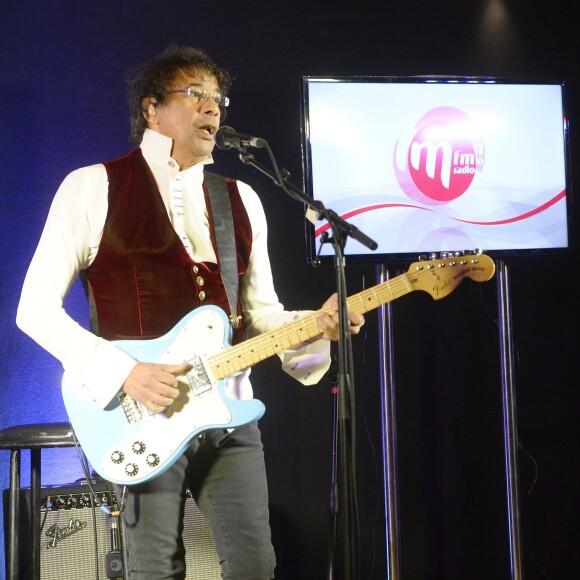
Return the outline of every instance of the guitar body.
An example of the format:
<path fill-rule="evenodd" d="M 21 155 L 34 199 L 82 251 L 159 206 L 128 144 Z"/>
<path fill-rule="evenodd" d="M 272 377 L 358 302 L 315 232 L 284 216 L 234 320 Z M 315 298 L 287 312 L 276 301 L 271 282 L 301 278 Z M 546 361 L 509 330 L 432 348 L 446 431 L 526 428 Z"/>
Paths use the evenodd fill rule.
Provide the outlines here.
<path fill-rule="evenodd" d="M 164 413 L 152 414 L 143 406 L 124 394 L 115 397 L 105 409 L 98 408 L 88 396 L 83 386 L 72 380 L 65 373 L 62 386 L 63 400 L 76 435 L 84 452 L 94 469 L 105 479 L 123 485 L 137 484 L 161 474 L 175 462 L 194 437 L 209 429 L 237 427 L 259 419 L 265 411 L 264 405 L 256 399 L 240 401 L 229 398 L 224 389 L 226 379 L 217 382 L 212 376 L 206 363 L 207 356 L 230 348 L 231 332 L 227 317 L 219 307 L 207 305 L 190 312 L 167 335 L 151 340 L 116 341 L 116 345 L 139 361 L 176 364 L 186 361 L 193 365 L 193 370 L 178 378 L 180 394 Z"/>

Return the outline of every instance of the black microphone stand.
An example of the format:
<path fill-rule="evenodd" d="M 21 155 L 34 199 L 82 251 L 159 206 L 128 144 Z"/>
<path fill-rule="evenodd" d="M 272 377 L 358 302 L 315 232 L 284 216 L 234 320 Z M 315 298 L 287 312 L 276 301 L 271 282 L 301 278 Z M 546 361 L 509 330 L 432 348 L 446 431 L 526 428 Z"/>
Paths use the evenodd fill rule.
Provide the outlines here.
<path fill-rule="evenodd" d="M 349 328 L 345 266 L 343 251 L 348 237 L 352 237 L 372 250 L 377 249 L 377 244 L 354 226 L 344 220 L 333 211 L 328 209 L 319 201 L 314 200 L 288 181 L 289 172 L 284 169 L 279 169 L 269 145 L 264 141 L 263 146 L 267 151 L 273 167 L 273 172 L 257 161 L 242 144 L 238 148 L 240 160 L 245 164 L 251 165 L 267 176 L 286 193 L 294 199 L 306 205 L 309 209 L 307 216 L 309 220 L 326 219 L 331 228 L 332 238 L 325 237 L 324 242 L 331 242 L 335 252 L 334 264 L 336 275 L 339 323 L 337 392 L 334 431 L 333 452 L 337 454 L 336 467 L 333 462 L 330 508 L 332 521 L 328 570 L 329 580 L 336 578 L 337 527 L 338 517 L 342 507 L 343 521 L 344 565 L 344 579 L 349 580 L 357 580 L 360 576 L 358 515 L 357 504 L 355 458 L 355 398 L 353 362 L 351 336 Z M 336 471 L 340 472 L 336 478 Z"/>

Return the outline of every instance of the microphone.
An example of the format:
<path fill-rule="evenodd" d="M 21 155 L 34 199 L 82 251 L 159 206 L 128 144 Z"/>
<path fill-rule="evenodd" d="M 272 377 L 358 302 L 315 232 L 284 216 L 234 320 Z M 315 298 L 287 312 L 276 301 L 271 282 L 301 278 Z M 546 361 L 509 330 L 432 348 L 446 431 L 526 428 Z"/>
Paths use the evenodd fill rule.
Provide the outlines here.
<path fill-rule="evenodd" d="M 215 132 L 215 140 L 217 147 L 223 150 L 228 150 L 232 148 L 241 149 L 248 147 L 261 148 L 265 147 L 267 143 L 264 139 L 236 132 L 231 126 L 222 126 Z"/>

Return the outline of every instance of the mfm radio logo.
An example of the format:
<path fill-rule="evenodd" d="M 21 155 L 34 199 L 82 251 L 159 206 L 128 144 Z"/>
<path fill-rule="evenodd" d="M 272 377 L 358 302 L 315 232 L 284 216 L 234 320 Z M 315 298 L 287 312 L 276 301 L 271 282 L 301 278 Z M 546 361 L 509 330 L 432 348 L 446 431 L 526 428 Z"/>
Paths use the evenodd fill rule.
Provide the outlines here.
<path fill-rule="evenodd" d="M 397 180 L 404 192 L 412 199 L 428 205 L 443 204 L 448 203 L 464 194 L 472 183 L 477 171 L 483 170 L 484 160 L 484 145 L 476 130 L 475 124 L 471 118 L 461 110 L 451 107 L 439 107 L 428 112 L 420 119 L 415 128 L 415 132 L 406 146 L 397 141 L 394 152 L 394 169 Z"/>

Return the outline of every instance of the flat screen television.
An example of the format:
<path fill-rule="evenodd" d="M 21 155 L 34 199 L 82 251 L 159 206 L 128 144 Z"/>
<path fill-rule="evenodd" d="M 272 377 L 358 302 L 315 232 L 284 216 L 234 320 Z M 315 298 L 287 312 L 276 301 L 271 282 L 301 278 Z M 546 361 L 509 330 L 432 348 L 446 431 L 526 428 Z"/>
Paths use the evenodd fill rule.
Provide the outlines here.
<path fill-rule="evenodd" d="M 465 77 L 302 77 L 302 117 L 305 191 L 379 244 L 375 252 L 349 237 L 345 247 L 346 259 L 384 263 L 415 261 L 423 253 L 480 249 L 496 257 L 527 256 L 567 251 L 571 238 L 571 216 L 568 121 L 565 115 L 565 83 Z M 320 252 L 320 236 L 330 228 L 325 220 L 307 226 L 308 258 L 311 262 L 319 251 L 322 261 L 330 260 L 334 249 L 325 243 Z"/>

